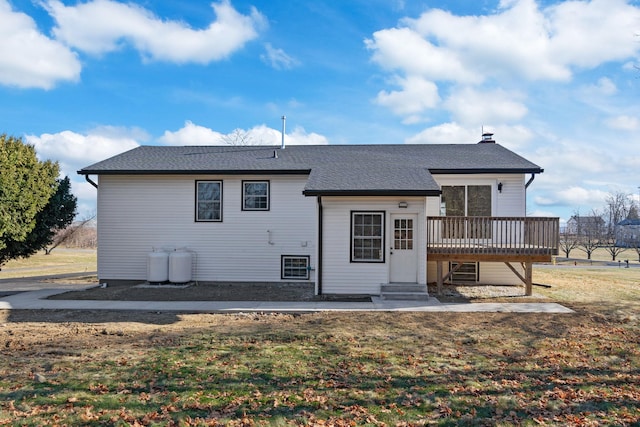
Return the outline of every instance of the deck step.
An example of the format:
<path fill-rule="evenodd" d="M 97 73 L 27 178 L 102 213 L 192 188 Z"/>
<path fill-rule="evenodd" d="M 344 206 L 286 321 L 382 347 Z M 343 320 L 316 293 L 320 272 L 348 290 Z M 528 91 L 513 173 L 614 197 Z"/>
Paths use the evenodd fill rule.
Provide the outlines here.
<path fill-rule="evenodd" d="M 382 299 L 389 300 L 396 300 L 425 301 L 429 299 L 429 297 L 426 285 L 410 284 L 385 284 L 381 286 L 381 291 L 380 295 Z"/>

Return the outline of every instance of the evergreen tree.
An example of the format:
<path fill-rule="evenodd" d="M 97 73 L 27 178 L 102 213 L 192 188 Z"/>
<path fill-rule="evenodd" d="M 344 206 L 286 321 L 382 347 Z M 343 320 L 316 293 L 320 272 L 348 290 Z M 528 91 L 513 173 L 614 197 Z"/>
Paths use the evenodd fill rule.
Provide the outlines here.
<path fill-rule="evenodd" d="M 50 161 L 41 161 L 37 159 L 35 148 L 31 145 L 23 143 L 22 139 L 2 134 L 0 138 L 0 251 L 8 250 L 8 245 L 25 242 L 35 228 L 38 220 L 43 221 L 42 212 L 58 189 L 60 183 L 56 179 L 59 173 L 59 168 L 57 163 Z M 0 264 L 12 257 L 0 256 Z M 56 215 L 60 212 L 54 210 L 52 214 Z"/>
<path fill-rule="evenodd" d="M 47 204 L 36 216 L 35 223 L 35 227 L 31 230 L 23 241 L 12 240 L 10 239 L 5 241 L 5 247 L 0 250 L 0 265 L 11 259 L 30 256 L 49 245 L 58 231 L 67 227 L 75 219 L 77 200 L 75 196 L 70 193 L 70 181 L 68 177 L 57 181 L 58 186 L 56 191 Z"/>

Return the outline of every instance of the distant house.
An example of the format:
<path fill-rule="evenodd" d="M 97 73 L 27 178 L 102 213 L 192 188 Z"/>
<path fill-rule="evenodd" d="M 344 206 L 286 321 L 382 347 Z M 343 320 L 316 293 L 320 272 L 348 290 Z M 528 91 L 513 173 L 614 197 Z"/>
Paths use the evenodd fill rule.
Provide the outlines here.
<path fill-rule="evenodd" d="M 626 219 L 616 224 L 615 228 L 616 246 L 631 248 L 629 247 L 635 248 L 640 246 L 640 219 Z"/>
<path fill-rule="evenodd" d="M 604 219 L 599 216 L 580 216 L 574 215 L 566 223 L 565 233 L 571 235 L 595 235 L 604 231 L 605 223 Z"/>
<path fill-rule="evenodd" d="M 526 218 L 526 189 L 543 169 L 489 139 L 476 144 L 422 145 L 338 145 L 275 147 L 255 146 L 141 146 L 78 171 L 98 187 L 98 275 L 101 282 L 146 281 L 148 274 L 147 264 L 152 248 L 187 248 L 193 253 L 192 278 L 201 281 L 305 283 L 314 286 L 316 294 L 379 294 L 392 291 L 396 284 L 412 284 L 426 292 L 426 282 L 455 282 L 501 284 L 527 283 L 527 292 L 531 292 L 531 268 L 534 261 L 550 261 L 553 254 L 557 254 L 558 218 Z M 90 176 L 98 176 L 96 184 Z"/>

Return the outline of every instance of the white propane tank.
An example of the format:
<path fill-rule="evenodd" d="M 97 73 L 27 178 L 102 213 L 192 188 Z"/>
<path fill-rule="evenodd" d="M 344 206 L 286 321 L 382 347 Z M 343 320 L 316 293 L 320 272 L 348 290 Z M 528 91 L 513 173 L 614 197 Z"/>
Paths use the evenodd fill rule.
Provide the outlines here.
<path fill-rule="evenodd" d="M 192 253 L 182 250 L 178 250 L 169 254 L 169 281 L 173 283 L 186 283 L 191 281 L 192 261 Z"/>
<path fill-rule="evenodd" d="M 166 282 L 169 277 L 169 253 L 162 251 L 156 251 L 154 248 L 154 251 L 148 254 L 147 267 L 147 281 L 150 283 L 157 283 Z"/>

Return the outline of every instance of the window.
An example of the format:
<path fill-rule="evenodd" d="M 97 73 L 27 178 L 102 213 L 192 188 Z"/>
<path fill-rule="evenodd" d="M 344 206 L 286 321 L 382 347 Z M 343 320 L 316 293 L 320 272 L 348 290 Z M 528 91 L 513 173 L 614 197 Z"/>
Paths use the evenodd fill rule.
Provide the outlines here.
<path fill-rule="evenodd" d="M 242 210 L 269 210 L 269 181 L 242 181 L 243 201 Z"/>
<path fill-rule="evenodd" d="M 309 264 L 310 256 L 301 256 L 283 255 L 281 258 L 281 279 L 304 280 L 309 280 Z"/>
<path fill-rule="evenodd" d="M 451 283 L 475 283 L 479 281 L 479 264 L 476 262 L 466 262 L 460 264 L 456 262 L 450 262 L 449 269 L 451 271 L 458 267 L 456 271 L 451 274 Z"/>
<path fill-rule="evenodd" d="M 442 186 L 442 193 L 441 200 L 445 206 L 444 212 L 446 216 L 491 216 L 491 185 L 469 185 L 467 186 Z"/>
<path fill-rule="evenodd" d="M 466 216 L 465 190 L 466 190 L 465 186 L 442 186 L 442 190 L 441 201 L 444 207 L 444 215 L 449 216 Z"/>
<path fill-rule="evenodd" d="M 351 225 L 351 262 L 384 262 L 384 212 L 352 212 Z"/>
<path fill-rule="evenodd" d="M 443 215 L 453 217 L 490 217 L 492 209 L 492 191 L 490 185 L 470 185 L 466 186 L 442 186 L 442 194 L 441 198 Z M 443 234 L 448 238 L 478 238 L 487 239 L 491 237 L 492 233 L 492 224 L 490 219 L 478 219 L 461 222 L 454 220 L 444 224 Z"/>
<path fill-rule="evenodd" d="M 393 250 L 413 250 L 413 219 L 394 219 L 394 239 Z"/>
<path fill-rule="evenodd" d="M 467 188 L 467 216 L 491 216 L 491 186 L 487 185 L 469 185 Z"/>
<path fill-rule="evenodd" d="M 222 181 L 196 181 L 196 221 L 211 222 L 218 222 L 222 221 Z"/>

